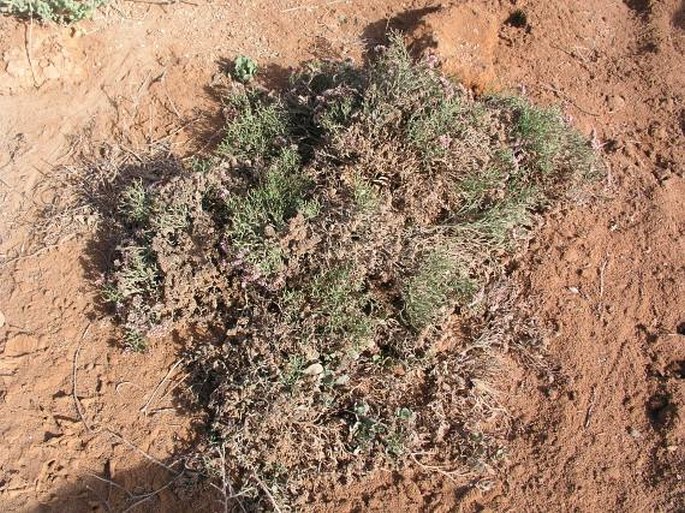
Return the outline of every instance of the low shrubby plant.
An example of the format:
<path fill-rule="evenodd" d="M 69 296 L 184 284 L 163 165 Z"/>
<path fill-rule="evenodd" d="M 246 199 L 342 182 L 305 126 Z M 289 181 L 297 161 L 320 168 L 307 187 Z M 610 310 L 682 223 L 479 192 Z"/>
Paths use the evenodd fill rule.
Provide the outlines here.
<path fill-rule="evenodd" d="M 154 172 L 153 159 L 135 176 L 116 177 L 107 232 L 117 242 L 114 257 L 104 276 L 104 296 L 125 331 L 127 347 L 142 351 L 146 339 L 173 328 L 185 334 L 187 359 L 199 398 L 208 411 L 212 438 L 204 450 L 221 447 L 225 474 L 244 499 L 267 508 L 269 503 L 306 501 L 307 482 L 320 474 L 339 478 L 366 474 L 377 468 L 411 465 L 469 479 L 481 479 L 502 458 L 506 419 L 489 386 L 492 352 L 500 337 L 513 337 L 490 307 L 492 285 L 500 281 L 505 260 L 529 235 L 538 214 L 596 173 L 597 164 L 588 143 L 573 130 L 558 110 L 537 108 L 523 98 L 502 96 L 476 98 L 426 63 L 414 63 L 398 36 L 363 68 L 348 62 L 311 62 L 291 78 L 290 86 L 279 95 L 256 87 L 240 89 L 225 100 L 228 117 L 224 138 L 214 155 L 166 173 Z"/>

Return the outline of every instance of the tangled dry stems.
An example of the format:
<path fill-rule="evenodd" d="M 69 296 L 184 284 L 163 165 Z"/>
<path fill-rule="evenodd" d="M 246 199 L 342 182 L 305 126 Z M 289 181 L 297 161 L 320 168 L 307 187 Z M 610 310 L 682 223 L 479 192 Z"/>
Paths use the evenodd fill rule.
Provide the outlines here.
<path fill-rule="evenodd" d="M 143 350 L 146 338 L 175 328 L 192 334 L 186 359 L 202 392 L 198 397 L 210 413 L 213 442 L 207 441 L 206 455 L 220 453 L 220 465 L 210 464 L 242 509 L 306 503 L 307 482 L 322 473 L 337 479 L 367 474 L 379 467 L 414 465 L 464 479 L 484 479 L 503 457 L 507 417 L 489 386 L 496 348 L 517 344 L 513 306 L 502 307 L 500 288 L 503 260 L 527 238 L 536 215 L 597 172 L 597 163 L 587 142 L 571 129 L 558 110 L 536 108 L 520 97 L 492 97 L 477 99 L 424 63 L 413 62 L 399 38 L 361 69 L 347 62 L 312 62 L 292 78 L 290 87 L 281 94 L 241 87 L 227 101 L 229 116 L 224 139 L 214 156 L 187 166 L 151 161 L 114 173 L 85 192 L 90 201 L 100 205 L 105 232 L 115 241 L 115 254 L 104 276 L 103 294 L 126 333 L 124 338 L 130 349 Z"/>

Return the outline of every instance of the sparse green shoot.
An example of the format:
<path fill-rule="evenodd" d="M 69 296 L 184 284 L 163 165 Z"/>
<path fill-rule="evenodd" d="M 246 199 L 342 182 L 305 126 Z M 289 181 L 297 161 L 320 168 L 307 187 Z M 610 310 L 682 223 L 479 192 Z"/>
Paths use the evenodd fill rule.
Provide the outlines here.
<path fill-rule="evenodd" d="M 308 180 L 301 174 L 299 157 L 294 149 L 286 148 L 266 170 L 264 176 L 259 177 L 259 183 L 246 194 L 231 196 L 226 202 L 231 225 L 227 228 L 227 233 L 236 249 L 247 254 L 248 258 L 266 274 L 273 272 L 278 266 L 281 259 L 279 247 L 269 239 L 269 233 L 274 234 L 284 228 L 287 221 L 296 214 L 298 210 L 305 205 L 305 196 Z"/>
<path fill-rule="evenodd" d="M 122 259 L 114 275 L 117 290 L 121 299 L 126 299 L 135 295 L 148 295 L 152 294 L 158 284 L 159 272 L 154 261 L 153 256 L 148 248 L 137 246 L 126 246 L 120 248 Z"/>
<path fill-rule="evenodd" d="M 467 299 L 474 290 L 474 284 L 464 272 L 455 257 L 454 257 L 437 249 L 428 255 L 416 274 L 409 278 L 403 290 L 403 296 L 407 321 L 415 330 L 420 330 L 434 323 L 449 313 L 444 309 L 455 304 L 455 300 L 460 301 Z"/>
<path fill-rule="evenodd" d="M 408 123 L 408 136 L 409 140 L 422 156 L 425 161 L 429 163 L 437 159 L 443 158 L 449 155 L 452 141 L 459 134 L 460 118 L 462 107 L 457 96 L 441 102 L 434 108 L 428 108 L 412 115 Z"/>
<path fill-rule="evenodd" d="M 125 218 L 132 224 L 142 224 L 148 221 L 151 211 L 151 204 L 143 183 L 141 179 L 136 179 L 121 193 L 120 207 Z"/>
<path fill-rule="evenodd" d="M 235 78 L 243 83 L 247 83 L 251 81 L 257 73 L 258 69 L 256 62 L 247 56 L 241 55 L 235 59 L 233 73 Z"/>
<path fill-rule="evenodd" d="M 282 106 L 278 102 L 272 103 L 265 103 L 249 93 L 231 97 L 229 105 L 237 113 L 227 124 L 224 137 L 218 149 L 220 155 L 231 156 L 241 159 L 268 158 L 276 151 L 279 139 L 283 140 L 287 133 L 286 116 Z"/>
<path fill-rule="evenodd" d="M 349 267 L 344 264 L 327 271 L 313 280 L 310 291 L 314 304 L 318 304 L 318 312 L 326 318 L 325 329 L 326 334 L 341 335 L 353 342 L 357 342 L 371 335 L 371 326 L 368 319 L 363 312 L 364 305 L 368 300 L 362 289 L 363 284 L 359 276 L 355 276 Z"/>
<path fill-rule="evenodd" d="M 147 342 L 145 338 L 141 333 L 136 330 L 131 329 L 125 331 L 124 336 L 124 345 L 126 349 L 132 352 L 141 353 L 145 352 L 147 349 Z"/>

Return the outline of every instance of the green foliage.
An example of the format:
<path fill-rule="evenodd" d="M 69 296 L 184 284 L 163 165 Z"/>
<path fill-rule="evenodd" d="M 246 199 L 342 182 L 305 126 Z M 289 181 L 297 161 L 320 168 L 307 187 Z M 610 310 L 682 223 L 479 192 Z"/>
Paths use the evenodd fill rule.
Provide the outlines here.
<path fill-rule="evenodd" d="M 367 183 L 364 179 L 357 177 L 353 181 L 353 188 L 352 190 L 354 202 L 358 210 L 362 212 L 367 212 L 374 209 L 378 204 L 378 198 L 372 184 Z"/>
<path fill-rule="evenodd" d="M 319 118 L 321 126 L 329 132 L 333 132 L 341 129 L 348 125 L 352 114 L 355 109 L 355 98 L 344 96 L 331 100 Z"/>
<path fill-rule="evenodd" d="M 135 330 L 126 330 L 124 334 L 124 344 L 126 349 L 133 352 L 142 353 L 147 350 L 147 342 L 144 336 L 139 332 Z"/>
<path fill-rule="evenodd" d="M 559 180 L 574 176 L 578 178 L 588 178 L 596 175 L 596 171 L 600 167 L 590 146 L 575 130 L 570 129 L 559 108 L 540 108 L 532 105 L 522 98 L 514 97 L 494 99 L 494 103 L 510 111 L 513 119 L 512 136 L 522 143 L 522 152 L 521 159 L 528 162 L 527 168 L 532 172 L 542 175 L 539 179 L 550 184 L 552 180 Z"/>
<path fill-rule="evenodd" d="M 35 17 L 47 22 L 68 23 L 76 22 L 84 19 L 90 17 L 94 10 L 107 1 L 105 0 L 0 0 L 0 12 L 4 12 L 22 17 Z"/>
<path fill-rule="evenodd" d="M 415 65 L 399 34 L 391 34 L 390 39 L 390 44 L 370 67 L 369 72 L 369 86 L 365 96 L 365 114 L 372 119 L 383 120 L 392 119 L 392 111 L 398 109 L 406 115 L 412 113 L 414 107 L 429 108 L 432 101 L 444 98 L 440 93 L 439 81 L 424 69 Z M 417 105 L 416 100 L 418 96 L 424 103 Z"/>
<path fill-rule="evenodd" d="M 151 229 L 158 234 L 164 236 L 170 236 L 177 232 L 187 227 L 188 223 L 189 212 L 186 205 L 181 204 L 169 203 L 171 204 L 155 206 L 150 221 Z"/>
<path fill-rule="evenodd" d="M 281 381 L 286 388 L 292 388 L 303 376 L 303 371 L 304 371 L 306 362 L 304 358 L 298 355 L 294 355 L 289 358 L 286 366 L 286 370 L 281 377 Z"/>
<path fill-rule="evenodd" d="M 457 190 L 462 202 L 464 212 L 476 212 L 481 211 L 490 203 L 494 201 L 504 193 L 500 188 L 505 179 L 504 171 L 498 167 L 486 167 L 481 173 L 471 174 L 466 176 L 459 181 L 457 185 Z"/>
<path fill-rule="evenodd" d="M 248 57 L 241 55 L 235 59 L 233 74 L 236 79 L 243 83 L 248 83 L 254 78 L 257 73 L 258 69 L 256 62 Z"/>
<path fill-rule="evenodd" d="M 534 189 L 521 187 L 514 190 L 502 200 L 494 204 L 490 208 L 486 209 L 473 221 L 464 223 L 463 228 L 474 232 L 478 238 L 478 243 L 494 252 L 499 252 L 511 250 L 516 241 L 511 237 L 516 229 L 524 230 L 528 228 L 531 222 L 531 210 L 539 204 L 539 197 Z"/>
<path fill-rule="evenodd" d="M 246 258 L 264 274 L 270 274 L 279 267 L 281 259 L 280 249 L 268 239 L 267 232 L 275 233 L 283 229 L 288 221 L 305 203 L 305 197 L 308 181 L 301 173 L 299 156 L 293 148 L 286 148 L 267 169 L 263 176 L 259 177 L 258 184 L 243 195 L 232 195 L 226 201 L 226 206 L 230 220 L 230 225 L 227 229 L 227 233 L 235 247 L 246 254 Z"/>
<path fill-rule="evenodd" d="M 239 239 L 255 235 L 262 235 L 265 225 L 271 225 L 278 229 L 282 228 L 287 220 L 295 213 L 302 203 L 307 181 L 300 171 L 300 159 L 295 149 L 287 148 L 281 154 L 269 167 L 257 186 L 252 188 L 246 196 L 229 203 L 229 207 L 232 213 L 231 221 L 232 225 L 231 232 L 233 236 Z"/>
<path fill-rule="evenodd" d="M 310 293 L 318 312 L 325 317 L 325 328 L 328 333 L 338 334 L 354 342 L 359 342 L 370 335 L 372 330 L 371 323 L 367 316 L 363 314 L 363 308 L 368 299 L 362 290 L 363 283 L 359 278 L 354 276 L 348 265 L 340 265 L 315 278 L 311 285 Z"/>
<path fill-rule="evenodd" d="M 301 206 L 300 211 L 302 213 L 306 220 L 312 220 L 320 214 L 321 210 L 321 203 L 315 198 L 313 199 L 304 201 Z"/>
<path fill-rule="evenodd" d="M 101 296 L 104 301 L 112 305 L 116 305 L 120 303 L 124 298 L 123 294 L 115 283 L 107 283 L 102 287 L 101 292 Z"/>
<path fill-rule="evenodd" d="M 544 173 L 551 173 L 555 168 L 553 160 L 559 153 L 561 148 L 564 126 L 561 121 L 561 113 L 555 109 L 539 109 L 526 105 L 520 105 L 517 112 L 518 118 L 515 127 L 515 133 L 525 141 L 526 148 L 536 160 L 538 169 Z"/>
<path fill-rule="evenodd" d="M 159 272 L 149 248 L 131 245 L 120 248 L 121 260 L 115 263 L 117 269 L 113 276 L 118 294 L 114 295 L 110 294 L 110 297 L 118 297 L 122 299 L 126 299 L 135 295 L 141 295 L 148 296 L 153 294 L 158 284 Z"/>
<path fill-rule="evenodd" d="M 453 134 L 459 122 L 459 115 L 462 110 L 458 96 L 448 100 L 440 102 L 436 108 L 430 108 L 416 113 L 409 119 L 407 132 L 409 140 L 422 155 L 425 160 L 430 161 L 448 156 Z"/>
<path fill-rule="evenodd" d="M 145 188 L 141 179 L 136 179 L 121 193 L 120 208 L 127 221 L 133 224 L 138 223 L 144 223 L 148 221 L 150 215 L 151 207 L 150 201 L 147 195 Z"/>
<path fill-rule="evenodd" d="M 474 285 L 461 268 L 456 258 L 436 250 L 427 256 L 415 275 L 408 279 L 403 291 L 403 297 L 405 304 L 405 311 L 408 323 L 415 329 L 420 330 L 435 322 L 446 315 L 445 308 L 454 304 L 455 298 L 467 299 L 474 290 Z"/>
<path fill-rule="evenodd" d="M 366 403 L 361 403 L 354 406 L 355 423 L 352 425 L 351 432 L 353 443 L 352 451 L 357 453 L 361 450 L 370 446 L 374 441 L 385 433 L 385 426 L 370 414 L 370 406 Z"/>
<path fill-rule="evenodd" d="M 250 94 L 232 96 L 228 105 L 235 111 L 235 115 L 226 126 L 224 137 L 218 149 L 219 154 L 243 159 L 266 158 L 270 157 L 276 149 L 278 140 L 284 138 L 287 134 L 286 114 L 283 108 L 278 102 L 272 103 L 267 103 Z"/>

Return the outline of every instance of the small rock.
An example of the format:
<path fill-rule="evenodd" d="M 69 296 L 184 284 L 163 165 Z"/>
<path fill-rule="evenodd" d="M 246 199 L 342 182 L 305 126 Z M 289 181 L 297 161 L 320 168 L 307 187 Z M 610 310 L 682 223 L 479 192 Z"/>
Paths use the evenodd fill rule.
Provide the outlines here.
<path fill-rule="evenodd" d="M 319 374 L 323 373 L 324 369 L 322 365 L 319 363 L 314 363 L 307 367 L 303 372 L 304 375 L 313 376 L 319 375 Z"/>
<path fill-rule="evenodd" d="M 57 67 L 53 64 L 49 64 L 49 65 L 43 68 L 43 74 L 46 79 L 51 80 L 55 80 L 60 78 L 61 74 Z"/>
<path fill-rule="evenodd" d="M 315 349 L 309 346 L 308 346 L 304 348 L 304 352 L 305 356 L 308 361 L 313 361 L 318 360 L 320 355 L 318 351 Z"/>
<path fill-rule="evenodd" d="M 15 78 L 20 78 L 26 75 L 29 70 L 26 67 L 23 63 L 17 60 L 11 60 L 7 62 L 6 69 L 7 74 Z"/>
<path fill-rule="evenodd" d="M 4 326 L 6 322 L 6 318 L 2 311 L 0 311 L 0 328 L 4 327 Z"/>
<path fill-rule="evenodd" d="M 622 110 L 625 106 L 626 100 L 620 95 L 612 95 L 607 98 L 607 102 L 609 107 L 612 112 Z"/>
<path fill-rule="evenodd" d="M 632 427 L 630 428 L 629 429 L 629 435 L 635 439 L 639 439 L 641 436 L 641 434 L 636 428 Z"/>
<path fill-rule="evenodd" d="M 349 376 L 345 374 L 345 375 L 340 376 L 335 380 L 334 384 L 338 386 L 342 386 L 347 384 L 350 380 Z"/>

